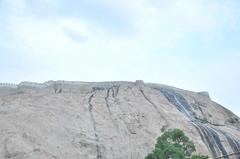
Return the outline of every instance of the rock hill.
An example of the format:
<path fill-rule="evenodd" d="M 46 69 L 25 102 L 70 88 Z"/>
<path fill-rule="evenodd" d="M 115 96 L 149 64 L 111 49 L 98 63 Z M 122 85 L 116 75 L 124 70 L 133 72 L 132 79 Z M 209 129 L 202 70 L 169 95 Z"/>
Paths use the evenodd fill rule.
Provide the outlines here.
<path fill-rule="evenodd" d="M 41 84 L 28 82 L 24 82 L 17 85 L 11 84 L 0 84 L 0 159 L 143 159 L 153 148 L 157 137 L 161 135 L 160 128 L 180 128 L 193 140 L 199 153 L 208 155 L 214 158 L 240 158 L 240 119 L 230 111 L 211 100 L 208 92 L 192 92 L 164 85 L 148 83 L 142 81 L 130 82 L 78 82 L 56 81 L 49 81 Z"/>

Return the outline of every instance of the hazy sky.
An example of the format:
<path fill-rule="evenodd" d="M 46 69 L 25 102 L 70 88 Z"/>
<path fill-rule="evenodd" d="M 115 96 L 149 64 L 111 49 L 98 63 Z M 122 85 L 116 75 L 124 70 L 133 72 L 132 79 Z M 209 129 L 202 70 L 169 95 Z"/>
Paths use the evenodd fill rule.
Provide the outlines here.
<path fill-rule="evenodd" d="M 0 82 L 18 83 L 22 81 L 28 81 L 43 82 L 49 80 L 109 81 L 116 80 L 132 80 L 141 79 L 147 82 L 161 83 L 195 91 L 207 90 L 214 100 L 230 109 L 240 116 L 240 0 L 233 0 L 0 0 Z"/>

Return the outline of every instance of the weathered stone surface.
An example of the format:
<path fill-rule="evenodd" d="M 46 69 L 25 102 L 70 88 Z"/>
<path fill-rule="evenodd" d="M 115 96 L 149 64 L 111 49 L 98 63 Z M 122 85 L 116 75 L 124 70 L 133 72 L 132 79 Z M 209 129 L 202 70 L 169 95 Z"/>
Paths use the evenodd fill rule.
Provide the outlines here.
<path fill-rule="evenodd" d="M 9 84 L 4 84 L 0 85 L 0 159 L 142 159 L 153 149 L 157 137 L 161 134 L 160 130 L 162 127 L 175 128 L 179 128 L 185 131 L 188 136 L 193 140 L 199 153 L 209 155 L 215 158 L 226 155 L 240 152 L 240 119 L 231 112 L 213 101 L 212 102 L 207 92 L 191 92 L 163 85 L 146 83 L 142 81 L 132 82 L 82 82 L 51 81 L 41 84 L 28 82 L 20 83 L 19 85 Z M 240 156 L 236 154 L 228 158 L 236 158 Z"/>

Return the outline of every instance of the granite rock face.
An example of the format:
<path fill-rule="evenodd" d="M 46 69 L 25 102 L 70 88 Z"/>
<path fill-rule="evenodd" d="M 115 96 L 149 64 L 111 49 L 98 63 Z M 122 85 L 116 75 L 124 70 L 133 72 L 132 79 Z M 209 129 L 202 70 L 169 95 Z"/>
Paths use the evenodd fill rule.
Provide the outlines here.
<path fill-rule="evenodd" d="M 192 92 L 164 85 L 147 83 L 142 81 L 130 82 L 78 82 L 56 81 L 49 81 L 41 84 L 28 82 L 24 82 L 17 85 L 5 84 L 0 84 L 0 159 L 143 159 L 146 155 L 152 151 L 157 137 L 161 135 L 160 129 L 163 127 L 170 128 L 181 128 L 194 142 L 198 153 L 209 155 L 213 158 L 217 158 L 221 157 L 238 159 L 240 156 L 240 119 L 230 111 L 211 100 L 208 92 Z"/>

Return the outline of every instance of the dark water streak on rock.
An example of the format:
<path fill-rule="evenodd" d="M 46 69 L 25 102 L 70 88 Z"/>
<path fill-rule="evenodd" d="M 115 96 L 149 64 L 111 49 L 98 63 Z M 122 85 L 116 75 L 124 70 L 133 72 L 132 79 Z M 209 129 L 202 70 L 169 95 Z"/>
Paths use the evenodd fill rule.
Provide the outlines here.
<path fill-rule="evenodd" d="M 166 98 L 169 102 L 173 104 L 178 110 L 186 115 L 193 125 L 198 131 L 201 136 L 202 139 L 207 146 L 210 150 L 214 158 L 218 158 L 220 156 L 226 156 L 223 158 L 227 158 L 228 154 L 221 141 L 220 133 L 226 138 L 233 152 L 234 153 L 239 152 L 240 147 L 240 143 L 235 139 L 234 138 L 223 131 L 217 129 L 213 127 L 208 123 L 204 123 L 199 119 L 196 117 L 191 107 L 183 96 L 171 89 L 167 88 L 161 88 L 160 91 Z"/>

